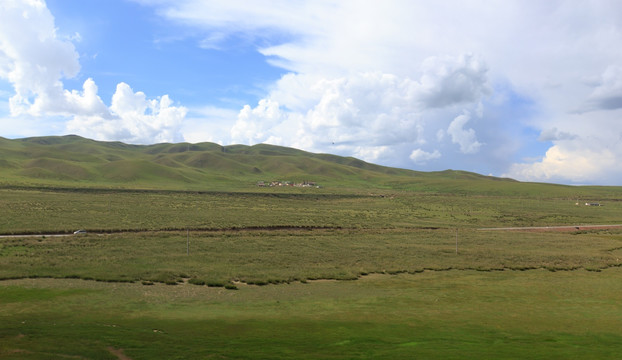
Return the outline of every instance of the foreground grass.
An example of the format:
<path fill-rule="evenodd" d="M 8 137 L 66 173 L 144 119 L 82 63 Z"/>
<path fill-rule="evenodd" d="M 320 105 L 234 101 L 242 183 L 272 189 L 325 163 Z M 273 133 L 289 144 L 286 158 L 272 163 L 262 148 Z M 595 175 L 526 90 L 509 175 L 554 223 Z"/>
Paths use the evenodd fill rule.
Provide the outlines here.
<path fill-rule="evenodd" d="M 592 359 L 615 358 L 622 350 L 622 306 L 616 297 L 622 290 L 622 270 L 617 268 L 598 273 L 585 271 L 551 272 L 545 270 L 489 272 L 464 271 L 428 272 L 412 275 L 380 275 L 365 277 L 357 281 L 314 282 L 262 287 L 242 286 L 237 292 L 189 285 L 179 286 L 99 283 L 76 280 L 30 279 L 0 282 L 0 356 L 19 359 L 74 357 L 97 359 L 115 359 L 108 349 L 120 349 L 132 359 L 215 358 L 264 358 L 268 359 L 319 358 L 333 359 L 352 358 L 396 359 L 423 358 L 466 359 L 497 358 L 564 359 L 571 358 Z"/>

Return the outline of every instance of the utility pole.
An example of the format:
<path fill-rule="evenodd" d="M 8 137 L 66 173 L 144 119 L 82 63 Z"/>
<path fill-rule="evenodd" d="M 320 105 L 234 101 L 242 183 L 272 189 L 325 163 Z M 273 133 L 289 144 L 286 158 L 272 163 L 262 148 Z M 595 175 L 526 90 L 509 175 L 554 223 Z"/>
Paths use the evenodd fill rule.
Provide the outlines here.
<path fill-rule="evenodd" d="M 456 246 L 456 256 L 458 253 L 458 231 L 457 227 L 455 232 Z"/>
<path fill-rule="evenodd" d="M 187 256 L 189 256 L 189 228 L 187 228 Z"/>

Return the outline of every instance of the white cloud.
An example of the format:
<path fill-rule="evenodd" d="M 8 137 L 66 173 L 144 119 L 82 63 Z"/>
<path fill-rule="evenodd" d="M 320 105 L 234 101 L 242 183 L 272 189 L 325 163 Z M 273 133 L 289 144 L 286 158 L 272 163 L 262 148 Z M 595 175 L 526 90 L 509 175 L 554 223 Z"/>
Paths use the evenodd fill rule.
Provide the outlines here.
<path fill-rule="evenodd" d="M 480 106 L 479 101 L 488 90 L 486 78 L 486 67 L 471 55 L 427 59 L 418 79 L 377 72 L 360 73 L 334 78 L 306 75 L 287 74 L 279 81 L 266 99 L 262 99 L 256 107 L 245 106 L 240 112 L 236 123 L 231 132 L 232 141 L 250 144 L 269 141 L 314 151 L 337 151 L 341 153 L 360 157 L 368 161 L 387 160 L 388 154 L 395 155 L 395 147 L 401 144 L 402 149 L 396 154 L 407 159 L 414 148 L 426 142 L 425 135 L 427 126 L 435 133 L 445 124 L 440 114 L 453 114 L 464 106 L 476 108 Z M 453 139 L 459 138 L 466 154 L 475 152 L 480 144 L 473 140 L 473 130 L 452 129 Z M 283 134 L 296 134 L 296 136 L 287 136 Z"/>
<path fill-rule="evenodd" d="M 280 110 L 278 102 L 264 99 L 259 102 L 256 108 L 252 108 L 247 104 L 240 112 L 237 121 L 231 130 L 231 137 L 233 141 L 248 144 L 252 144 L 264 142 L 271 136 L 270 129 L 280 123 L 283 116 Z"/>
<path fill-rule="evenodd" d="M 134 143 L 175 142 L 183 141 L 180 130 L 183 121 L 187 112 L 186 108 L 173 106 L 169 96 L 165 95 L 157 99 L 147 99 L 145 94 L 141 92 L 134 92 L 126 83 L 119 83 L 113 96 L 109 112 L 99 113 L 95 112 L 76 114 L 67 124 L 67 129 L 71 132 L 102 140 L 119 140 Z M 82 98 L 86 97 L 87 82 L 85 85 L 85 94 Z"/>
<path fill-rule="evenodd" d="M 424 164 L 432 160 L 433 160 L 437 159 L 441 157 L 441 153 L 437 150 L 432 151 L 434 152 L 427 152 L 421 149 L 417 149 L 413 150 L 409 157 L 412 161 L 418 164 Z"/>
<path fill-rule="evenodd" d="M 44 122 L 61 117 L 68 119 L 65 130 L 101 140 L 119 140 L 136 143 L 146 143 L 183 140 L 179 130 L 186 113 L 186 108 L 174 106 L 167 94 L 157 99 L 148 100 L 143 92 L 133 92 L 127 84 L 123 83 L 118 84 L 109 109 L 98 95 L 98 89 L 93 79 L 89 78 L 84 82 L 82 91 L 64 89 L 62 79 L 75 77 L 80 70 L 79 57 L 71 40 L 77 41 L 81 40 L 78 33 L 70 39 L 62 39 L 57 36 L 53 16 L 47 8 L 45 2 L 36 0 L 20 1 L 9 0 L 0 3 L 0 78 L 7 80 L 13 87 L 14 93 L 9 100 L 10 113 L 15 118 L 28 118 L 30 122 L 40 119 Z"/>
<path fill-rule="evenodd" d="M 447 132 L 450 136 L 454 144 L 459 144 L 461 153 L 470 154 L 477 153 L 482 145 L 479 141 L 478 143 L 475 132 L 472 128 L 466 129 L 464 127 L 469 120 L 471 120 L 471 116 L 467 113 L 458 116 L 452 121 L 447 130 Z"/>
<path fill-rule="evenodd" d="M 487 94 L 491 91 L 487 85 L 487 75 L 488 68 L 482 61 L 469 54 L 454 58 L 447 56 L 441 58 L 433 57 L 426 59 L 423 63 L 423 75 L 421 79 L 421 84 L 423 91 L 422 97 L 428 107 L 442 107 L 455 104 L 477 102 L 483 95 Z"/>
<path fill-rule="evenodd" d="M 5 1 L 0 4 L 0 77 L 8 81 L 13 85 L 15 93 L 10 99 L 10 110 L 13 115 L 27 114 L 38 115 L 48 107 L 53 105 L 55 101 L 63 96 L 61 78 L 75 76 L 80 68 L 77 52 L 71 42 L 57 38 L 53 18 L 43 1 L 30 0 L 32 1 Z"/>
<path fill-rule="evenodd" d="M 619 120 L 622 116 L 622 109 L 608 110 L 591 111 L 587 117 L 583 114 L 569 114 L 561 121 L 552 123 L 556 126 L 543 131 L 540 135 L 540 141 L 552 141 L 553 145 L 549 146 L 545 154 L 537 159 L 514 164 L 509 168 L 505 175 L 520 180 L 558 182 L 581 184 L 619 185 L 622 180 L 622 169 L 619 165 L 619 160 L 622 155 L 622 129 L 619 125 Z M 558 127 L 568 130 L 562 132 Z"/>
<path fill-rule="evenodd" d="M 622 172 L 615 151 L 611 150 L 592 150 L 583 148 L 577 149 L 570 148 L 563 145 L 554 145 L 547 151 L 545 156 L 539 161 L 531 163 L 517 164 L 513 164 L 507 173 L 502 176 L 510 177 L 526 181 L 545 181 L 558 182 L 563 180 L 572 179 L 573 183 L 581 184 L 586 183 L 593 183 L 597 178 L 600 184 L 609 185 L 616 184 L 616 179 L 622 176 Z"/>
<path fill-rule="evenodd" d="M 354 157 L 370 162 L 376 162 L 391 153 L 391 149 L 387 146 L 374 146 L 370 147 L 368 146 L 362 147 L 364 146 L 359 146 L 352 149 Z"/>

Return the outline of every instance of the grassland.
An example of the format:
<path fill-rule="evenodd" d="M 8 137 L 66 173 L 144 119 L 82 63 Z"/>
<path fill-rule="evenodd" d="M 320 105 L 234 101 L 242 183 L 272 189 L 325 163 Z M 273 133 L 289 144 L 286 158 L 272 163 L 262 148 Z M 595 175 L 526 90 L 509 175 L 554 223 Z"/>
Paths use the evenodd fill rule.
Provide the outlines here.
<path fill-rule="evenodd" d="M 622 349 L 619 298 L 622 274 L 620 269 L 611 269 L 601 273 L 583 271 L 553 272 L 538 270 L 523 272 L 486 272 L 464 271 L 426 272 L 415 276 L 405 275 L 367 277 L 357 281 L 296 283 L 274 286 L 243 286 L 235 292 L 202 286 L 184 286 L 111 284 L 88 281 L 31 279 L 7 281 L 2 284 L 0 353 L 6 358 L 36 359 L 67 358 L 116 359 L 109 349 L 120 349 L 132 359 L 245 358 L 284 359 L 299 358 L 347 359 L 356 358 L 383 359 L 479 359 L 483 358 L 578 359 L 615 359 Z"/>
<path fill-rule="evenodd" d="M 432 230 L 311 230 L 194 232 L 190 238 L 184 233 L 151 233 L 73 236 L 68 238 L 48 237 L 4 239 L 0 253 L 4 279 L 28 277 L 78 278 L 105 281 L 159 282 L 177 284 L 189 279 L 190 283 L 225 285 L 234 282 L 263 285 L 322 279 L 352 280 L 368 274 L 420 273 L 426 270 L 468 270 L 491 271 L 543 269 L 554 271 L 583 269 L 595 271 L 622 266 L 622 230 L 603 230 L 591 232 L 566 233 L 502 232 L 489 233 L 476 230 L 458 230 L 458 255 L 456 251 L 455 230 L 444 229 Z"/>
<path fill-rule="evenodd" d="M 622 187 L 577 187 L 522 183 L 455 171 L 427 174 L 384 168 L 350 159 L 267 146 L 222 148 L 214 144 L 167 144 L 139 147 L 116 143 L 99 143 L 76 137 L 0 140 L 0 148 L 8 155 L 0 165 L 4 181 L 0 186 L 0 234 L 17 235 L 0 239 L 0 357 L 14 359 L 80 358 L 85 359 L 188 359 L 201 358 L 445 359 L 518 358 L 543 359 L 611 359 L 622 353 L 622 304 L 618 301 L 622 285 L 622 229 L 555 231 L 481 231 L 490 227 L 622 224 Z M 295 177 L 323 182 L 321 188 L 259 188 L 253 185 L 260 174 L 265 180 Z M 209 167 L 192 165 L 192 157 L 211 160 Z M 48 234 L 70 234 L 77 229 L 87 229 L 87 235 L 52 236 Z M 601 202 L 601 207 L 576 206 L 576 202 Z M 140 163 L 138 176 L 122 179 Z M 114 172 L 126 162 L 127 171 Z"/>
<path fill-rule="evenodd" d="M 383 228 L 418 228 L 427 227 L 464 228 L 518 226 L 540 226 L 620 223 L 622 190 L 592 193 L 580 188 L 576 190 L 577 196 L 504 196 L 462 195 L 371 189 L 338 193 L 333 189 L 307 189 L 303 191 L 294 188 L 290 194 L 281 189 L 248 189 L 256 192 L 223 192 L 139 191 L 107 189 L 36 189 L 22 188 L 0 188 L 0 205 L 4 210 L 0 223 L 0 234 L 14 234 L 72 232 L 80 227 L 95 232 L 151 230 L 199 230 L 256 227 L 272 228 L 278 227 Z M 602 202 L 602 207 L 576 206 L 578 199 Z"/>

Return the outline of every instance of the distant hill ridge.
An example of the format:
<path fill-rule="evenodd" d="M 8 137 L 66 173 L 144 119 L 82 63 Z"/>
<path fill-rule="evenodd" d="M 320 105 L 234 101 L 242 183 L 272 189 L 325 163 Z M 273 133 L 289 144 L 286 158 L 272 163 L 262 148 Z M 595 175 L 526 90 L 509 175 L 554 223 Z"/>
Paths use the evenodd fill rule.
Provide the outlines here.
<path fill-rule="evenodd" d="M 510 185 L 525 184 L 509 179 L 503 179 L 462 171 L 449 170 L 437 172 L 422 172 L 376 165 L 351 157 L 312 153 L 293 148 L 263 144 L 250 146 L 242 145 L 223 146 L 213 143 L 165 143 L 150 145 L 132 145 L 119 142 L 107 142 L 93 140 L 74 135 L 10 139 L 0 138 L 0 184 L 93 187 L 153 188 L 164 189 L 236 189 L 253 187 L 258 181 L 311 181 L 323 186 L 350 188 L 375 188 L 449 192 L 507 192 Z"/>

